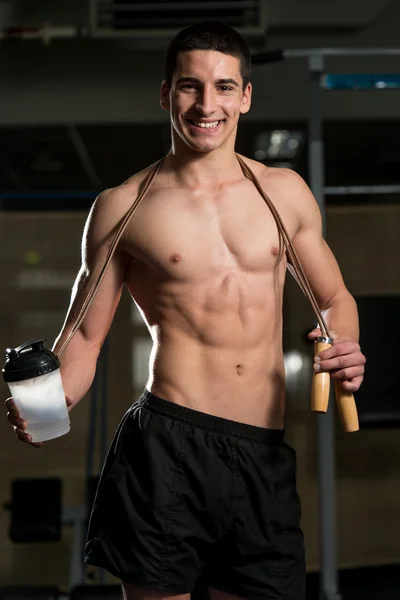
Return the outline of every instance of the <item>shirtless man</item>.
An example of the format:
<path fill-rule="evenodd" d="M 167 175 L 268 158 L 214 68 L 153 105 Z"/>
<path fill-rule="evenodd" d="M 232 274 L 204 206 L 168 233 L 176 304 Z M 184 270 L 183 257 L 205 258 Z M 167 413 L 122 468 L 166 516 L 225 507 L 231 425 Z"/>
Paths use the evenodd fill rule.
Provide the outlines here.
<path fill-rule="evenodd" d="M 280 251 L 277 225 L 253 183 L 244 176 L 234 148 L 239 116 L 248 112 L 251 104 L 250 53 L 238 34 L 223 24 L 202 23 L 183 30 L 169 45 L 166 76 L 161 89 L 161 107 L 171 115 L 172 146 L 159 174 L 128 225 L 93 304 L 62 358 L 62 374 L 67 400 L 72 409 L 91 387 L 100 348 L 108 332 L 124 283 L 143 314 L 153 340 L 148 381 L 143 395 L 127 412 L 116 433 L 103 470 L 90 522 L 84 561 L 107 569 L 121 580 L 126 600 L 188 599 L 200 576 L 208 583 L 212 600 L 232 598 L 300 600 L 304 597 L 304 551 L 300 520 L 300 504 L 295 485 L 295 451 L 283 442 L 285 392 L 282 341 L 282 296 L 287 264 L 286 254 Z M 348 390 L 355 392 L 362 382 L 365 360 L 358 343 L 358 321 L 356 304 L 344 285 L 337 263 L 322 236 L 319 208 L 305 182 L 291 170 L 269 168 L 242 156 L 280 212 L 329 327 L 335 334 L 334 347 L 322 353 L 314 368 L 326 370 Z M 84 230 L 82 266 L 73 291 L 70 309 L 54 349 L 58 351 L 69 332 L 92 278 L 102 263 L 115 230 L 154 166 L 141 171 L 117 188 L 104 191 L 95 202 Z M 8 416 L 20 440 L 32 443 L 11 399 L 7 400 Z M 315 329 L 309 336 L 313 340 L 320 332 Z"/>

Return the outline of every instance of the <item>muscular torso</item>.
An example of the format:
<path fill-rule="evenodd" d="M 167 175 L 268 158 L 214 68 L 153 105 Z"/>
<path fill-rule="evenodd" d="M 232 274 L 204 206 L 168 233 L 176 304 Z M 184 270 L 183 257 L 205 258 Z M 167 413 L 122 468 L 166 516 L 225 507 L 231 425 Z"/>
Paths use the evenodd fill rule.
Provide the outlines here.
<path fill-rule="evenodd" d="M 279 243 L 277 226 L 265 202 L 251 182 L 242 175 L 219 187 L 182 188 L 161 171 L 148 194 L 135 213 L 122 238 L 122 250 L 132 258 L 126 273 L 126 285 L 142 312 L 153 340 L 147 388 L 158 396 L 197 410 L 229 419 L 264 427 L 282 428 L 285 390 L 282 345 L 282 297 L 286 268 L 286 255 Z M 296 221 L 284 199 L 284 195 L 274 180 L 274 169 L 268 176 L 266 168 L 252 161 L 247 161 L 257 176 L 262 176 L 265 190 L 278 209 L 291 236 L 295 232 Z"/>

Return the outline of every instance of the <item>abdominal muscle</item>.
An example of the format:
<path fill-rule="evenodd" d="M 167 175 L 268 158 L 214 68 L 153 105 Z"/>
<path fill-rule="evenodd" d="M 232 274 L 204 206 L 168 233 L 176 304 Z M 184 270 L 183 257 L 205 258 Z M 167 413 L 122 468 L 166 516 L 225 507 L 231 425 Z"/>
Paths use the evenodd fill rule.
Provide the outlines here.
<path fill-rule="evenodd" d="M 242 290 L 237 278 L 226 286 L 226 277 L 218 282 L 207 282 L 207 286 L 171 282 L 158 285 L 156 290 L 144 296 L 157 299 L 157 307 L 153 306 L 142 297 L 141 306 L 154 342 L 150 360 L 149 378 L 146 386 L 148 390 L 157 396 L 192 409 L 223 418 L 261 427 L 283 429 L 285 387 L 283 355 L 282 350 L 281 299 L 277 300 L 275 293 L 268 301 L 265 292 L 275 288 L 272 282 L 246 280 L 246 286 Z"/>

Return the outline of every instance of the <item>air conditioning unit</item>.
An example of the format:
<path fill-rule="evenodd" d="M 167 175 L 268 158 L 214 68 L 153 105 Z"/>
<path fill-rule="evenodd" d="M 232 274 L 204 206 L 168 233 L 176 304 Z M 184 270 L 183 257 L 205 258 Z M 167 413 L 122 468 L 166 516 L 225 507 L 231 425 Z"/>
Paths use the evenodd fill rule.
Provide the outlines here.
<path fill-rule="evenodd" d="M 91 31 L 93 37 L 119 37 L 145 39 L 150 40 L 169 39 L 182 28 L 196 22 L 208 20 L 218 20 L 230 25 L 250 41 L 265 40 L 267 29 L 267 0 L 177 0 L 171 1 L 159 0 L 91 0 Z"/>

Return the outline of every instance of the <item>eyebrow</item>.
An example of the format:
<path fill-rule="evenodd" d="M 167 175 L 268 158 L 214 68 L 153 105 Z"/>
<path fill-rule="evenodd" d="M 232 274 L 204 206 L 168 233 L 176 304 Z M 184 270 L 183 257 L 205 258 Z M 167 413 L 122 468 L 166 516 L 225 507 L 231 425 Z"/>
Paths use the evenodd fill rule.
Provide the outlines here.
<path fill-rule="evenodd" d="M 194 83 L 201 84 L 201 82 L 198 78 L 190 77 L 181 77 L 176 81 L 176 85 L 184 83 Z M 234 79 L 230 78 L 226 78 L 228 79 L 220 79 L 215 82 L 218 85 L 225 85 L 230 84 L 239 87 L 239 83 L 237 83 Z"/>

